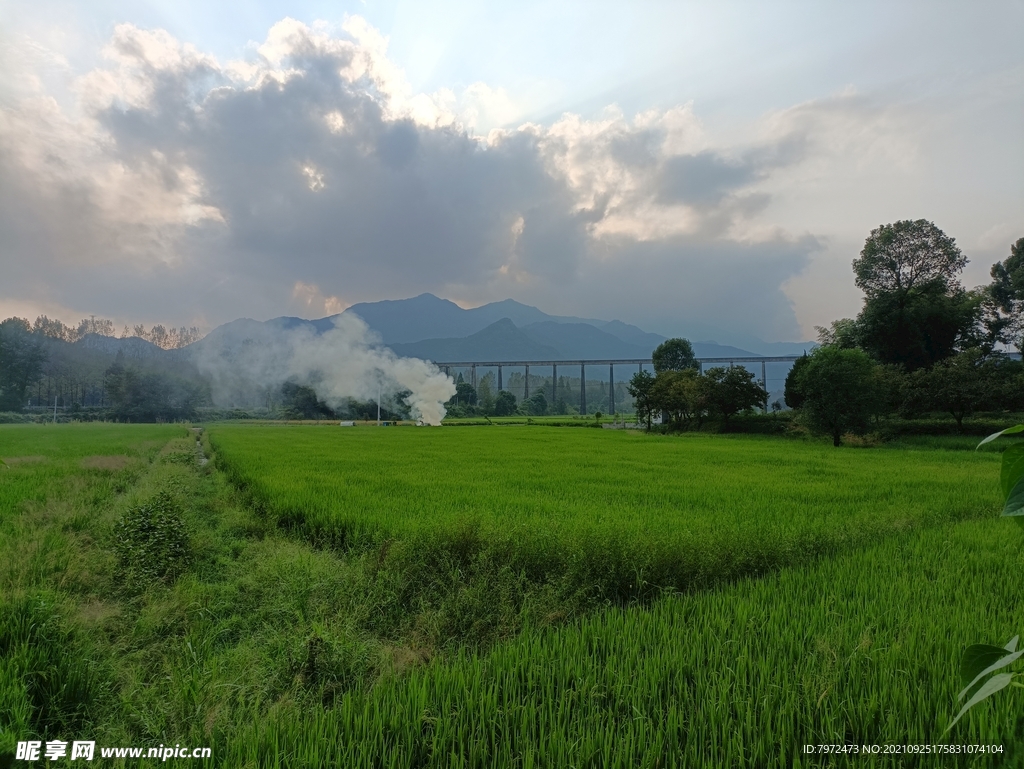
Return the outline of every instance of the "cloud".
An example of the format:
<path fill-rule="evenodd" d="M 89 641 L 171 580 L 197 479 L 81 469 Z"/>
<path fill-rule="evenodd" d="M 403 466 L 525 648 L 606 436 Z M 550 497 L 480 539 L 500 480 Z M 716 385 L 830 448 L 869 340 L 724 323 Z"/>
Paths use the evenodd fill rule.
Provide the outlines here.
<path fill-rule="evenodd" d="M 352 16 L 339 28 L 287 19 L 275 24 L 249 60 L 222 63 L 161 31 L 119 24 L 104 52 L 105 63 L 76 80 L 77 106 L 65 111 L 40 87 L 0 109 L 0 233 L 5 251 L 0 301 L 29 298 L 107 315 L 190 324 L 200 317 L 212 323 L 241 315 L 270 316 L 291 310 L 329 314 L 356 300 L 409 296 L 426 290 L 479 302 L 513 296 L 551 310 L 684 325 L 716 319 L 730 328 L 770 328 L 779 339 L 799 334 L 793 308 L 780 287 L 803 269 L 820 242 L 762 220 L 774 194 L 765 182 L 805 161 L 811 109 L 779 115 L 757 140 L 729 147 L 716 144 L 689 104 L 627 117 L 613 106 L 592 120 L 568 113 L 549 125 L 527 124 L 477 134 L 473 127 L 515 113 L 503 91 L 476 82 L 460 93 L 415 94 L 387 54 L 386 39 L 362 19 Z M 25 55 L 1 73 L 6 79 L 41 57 Z"/>

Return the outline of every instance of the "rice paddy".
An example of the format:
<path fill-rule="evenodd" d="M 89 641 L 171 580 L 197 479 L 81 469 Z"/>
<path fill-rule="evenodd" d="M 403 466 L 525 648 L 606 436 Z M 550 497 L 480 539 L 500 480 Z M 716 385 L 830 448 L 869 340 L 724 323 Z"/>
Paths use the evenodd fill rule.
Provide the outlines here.
<path fill-rule="evenodd" d="M 1020 529 L 999 519 L 999 445 L 974 453 L 972 441 L 928 440 L 868 449 L 835 449 L 815 442 L 753 436 L 646 436 L 628 432 L 522 426 L 441 430 L 214 425 L 203 439 L 213 461 L 201 468 L 194 461 L 194 439 L 180 426 L 0 426 L 0 457 L 20 457 L 0 477 L 0 765 L 18 740 L 86 738 L 108 745 L 209 744 L 217 767 L 615 767 L 1024 766 L 1024 701 L 1010 689 L 973 710 L 947 736 L 942 733 L 957 711 L 959 654 L 972 642 L 1003 643 L 1023 629 Z M 185 555 L 174 572 L 140 573 L 130 591 L 119 575 L 120 534 L 156 501 L 180 519 L 173 530 Z M 892 746 L 995 745 L 999 752 L 930 755 L 884 752 Z M 804 745 L 856 745 L 854 754 L 809 755 Z"/>
<path fill-rule="evenodd" d="M 416 541 L 421 549 L 449 549 L 470 560 L 481 552 L 501 552 L 499 557 L 537 581 L 564 574 L 606 596 L 624 598 L 665 587 L 690 588 L 834 554 L 894 532 L 984 515 L 998 504 L 997 454 L 924 450 L 837 450 L 821 444 L 756 437 L 687 436 L 664 439 L 622 431 L 523 428 L 436 430 L 385 430 L 225 425 L 211 430 L 212 443 L 234 481 L 247 489 L 262 509 L 314 542 L 344 547 L 372 547 L 394 538 Z"/>

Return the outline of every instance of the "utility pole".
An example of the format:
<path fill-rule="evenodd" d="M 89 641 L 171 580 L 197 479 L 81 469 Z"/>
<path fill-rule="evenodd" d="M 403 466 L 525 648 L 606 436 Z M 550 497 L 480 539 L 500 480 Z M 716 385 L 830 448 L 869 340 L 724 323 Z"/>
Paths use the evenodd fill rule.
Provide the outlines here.
<path fill-rule="evenodd" d="M 378 385 L 378 389 L 377 412 L 377 425 L 380 426 L 381 424 L 381 384 L 379 380 Z"/>

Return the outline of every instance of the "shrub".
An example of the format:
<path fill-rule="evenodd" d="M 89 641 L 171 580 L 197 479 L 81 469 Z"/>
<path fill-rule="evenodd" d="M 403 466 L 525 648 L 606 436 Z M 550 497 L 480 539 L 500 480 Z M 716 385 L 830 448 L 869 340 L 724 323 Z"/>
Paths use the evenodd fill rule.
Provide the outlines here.
<path fill-rule="evenodd" d="M 184 571 L 191 559 L 191 549 L 188 534 L 180 507 L 169 493 L 163 491 L 147 503 L 130 508 L 114 528 L 114 549 L 118 559 L 117 570 L 118 579 L 127 590 L 143 589 L 149 583 L 160 581 L 171 583 Z"/>

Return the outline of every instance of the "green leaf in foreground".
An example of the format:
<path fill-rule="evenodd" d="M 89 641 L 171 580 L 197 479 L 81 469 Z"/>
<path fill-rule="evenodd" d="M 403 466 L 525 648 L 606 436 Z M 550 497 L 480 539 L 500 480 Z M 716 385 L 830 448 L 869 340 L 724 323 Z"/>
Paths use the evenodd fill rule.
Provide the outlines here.
<path fill-rule="evenodd" d="M 1024 425 L 1016 425 L 988 436 L 981 441 L 976 448 L 978 448 L 996 439 L 1001 436 L 1024 432 Z"/>
<path fill-rule="evenodd" d="M 976 685 L 987 675 L 1011 664 L 1024 655 L 1024 650 L 1011 653 L 1001 650 L 1003 654 L 1001 658 L 995 661 L 979 672 L 975 677 L 958 695 L 958 700 L 962 700 L 968 693 L 975 689 Z"/>
<path fill-rule="evenodd" d="M 985 669 L 1005 656 L 1016 650 L 987 644 L 975 644 L 968 647 L 963 654 L 961 665 L 961 682 L 965 685 L 971 684 Z"/>
<path fill-rule="evenodd" d="M 1002 516 L 1018 518 L 1018 522 L 1024 522 L 1021 518 L 1024 517 L 1024 478 L 1021 478 L 1012 489 L 1007 497 L 1002 513 Z"/>
<path fill-rule="evenodd" d="M 1002 673 L 994 676 L 987 681 L 963 707 L 946 729 L 944 733 L 948 733 L 961 717 L 971 708 L 989 697 L 1009 685 L 1016 674 L 1010 673 Z"/>
<path fill-rule="evenodd" d="M 1000 485 L 1004 497 L 1009 497 L 1014 488 L 1024 476 L 1024 445 L 1014 445 L 1003 451 L 1000 478 Z"/>

